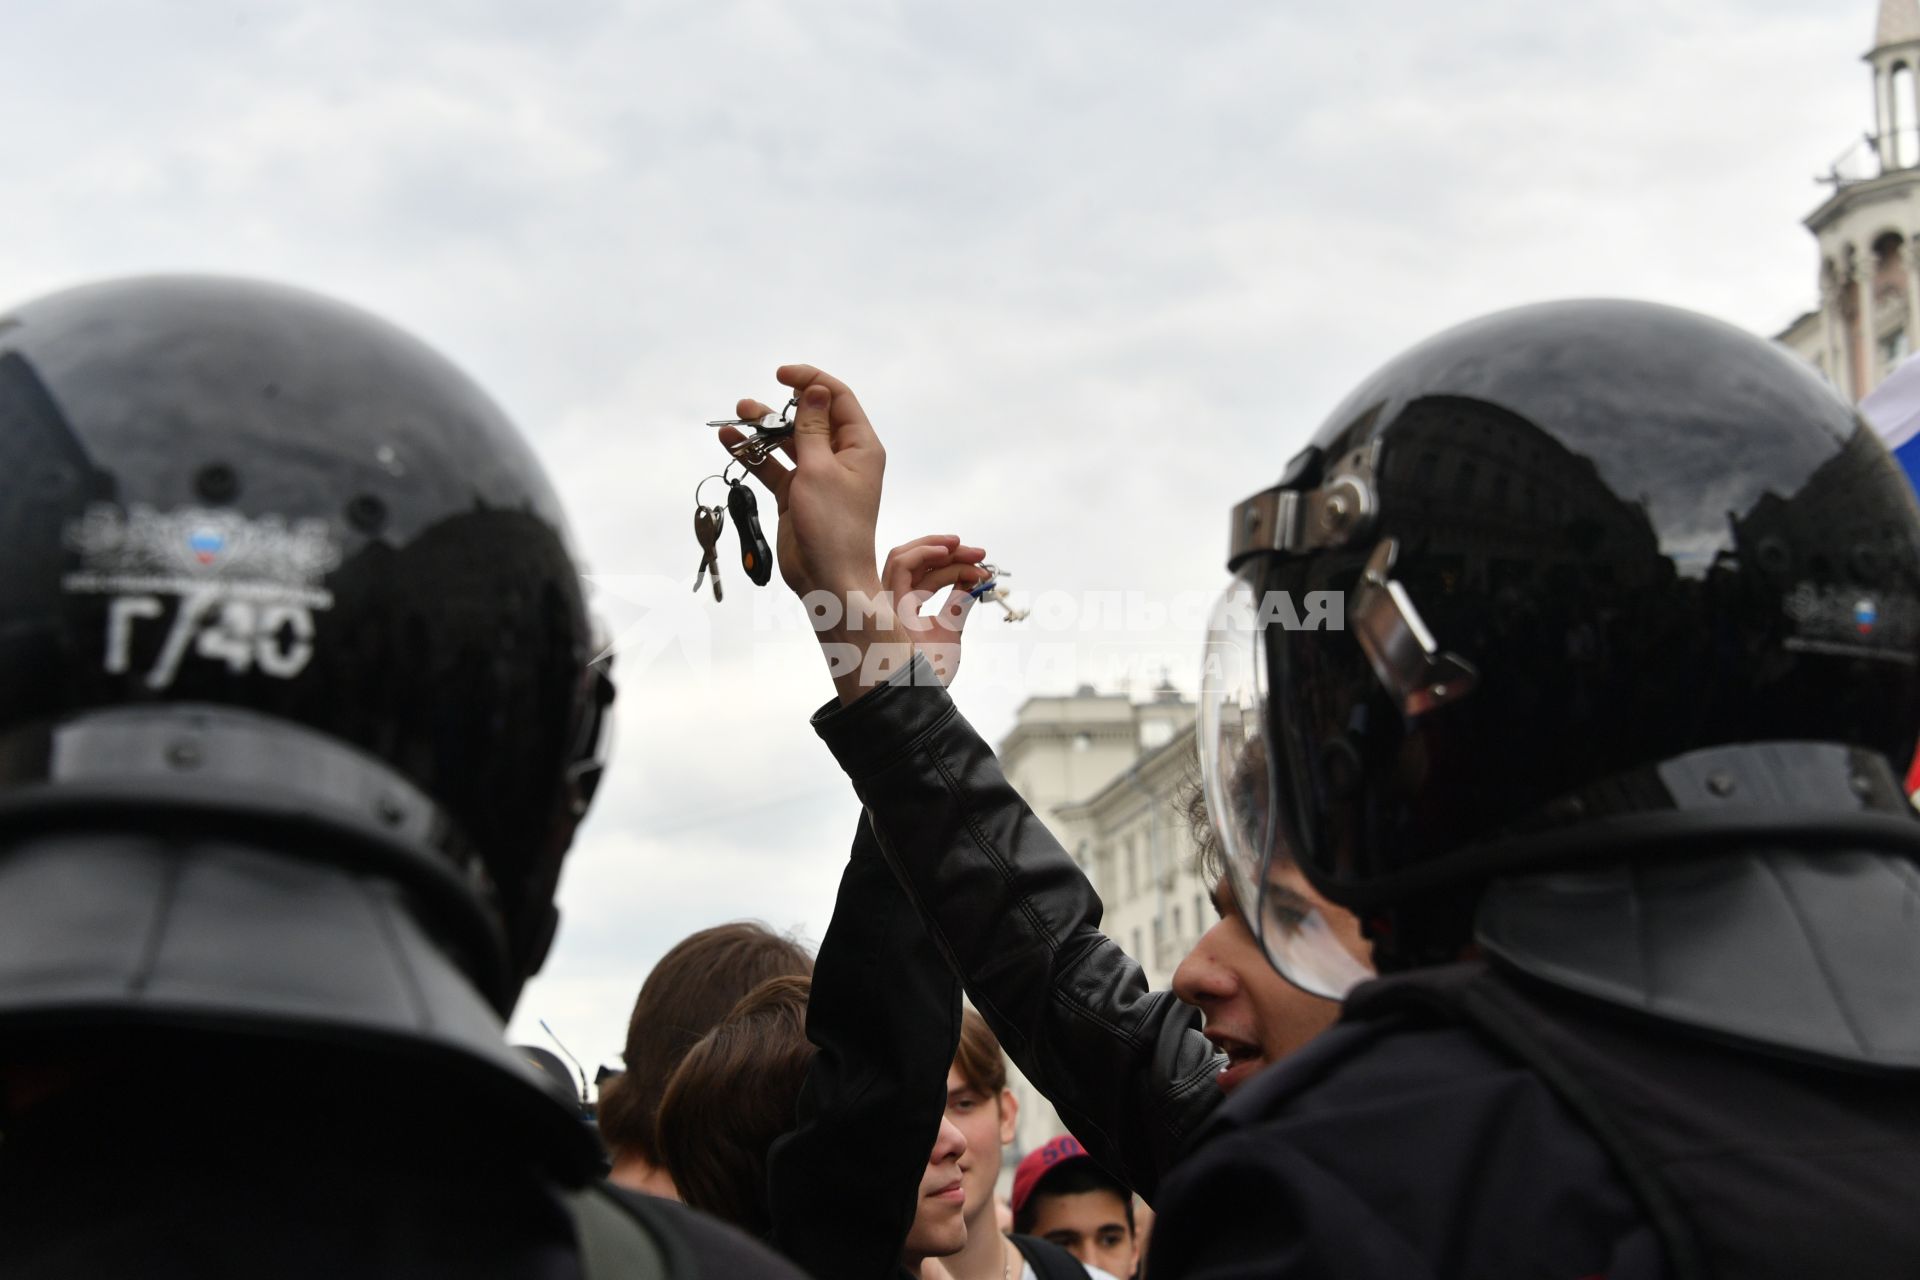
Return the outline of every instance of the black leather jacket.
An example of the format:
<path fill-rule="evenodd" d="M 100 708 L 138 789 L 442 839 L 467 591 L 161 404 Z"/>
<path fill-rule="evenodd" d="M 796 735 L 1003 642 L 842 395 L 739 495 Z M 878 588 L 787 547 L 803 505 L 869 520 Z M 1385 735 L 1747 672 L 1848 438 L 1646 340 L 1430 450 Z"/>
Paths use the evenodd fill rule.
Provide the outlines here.
<path fill-rule="evenodd" d="M 818 1280 L 875 1280 L 903 1275 L 900 1257 L 919 1204 L 920 1183 L 945 1110 L 947 1073 L 958 1046 L 961 1011 L 959 988 L 885 866 L 868 820 L 863 815 L 816 960 L 807 1016 L 807 1034 L 817 1048 L 798 1106 L 796 1127 L 776 1141 L 769 1156 L 769 1188 L 774 1244 Z"/>
<path fill-rule="evenodd" d="M 923 659 L 844 709 L 832 703 L 814 716 L 814 726 L 849 776 L 869 813 L 883 854 L 947 960 L 1015 1063 L 1051 1102 L 1092 1155 L 1149 1200 L 1196 1128 L 1222 1101 L 1215 1050 L 1201 1034 L 1201 1015 L 1168 992 L 1150 992 L 1137 963 L 1098 929 L 1103 905 L 1084 875 L 1008 782 L 993 752 L 960 713 Z"/>

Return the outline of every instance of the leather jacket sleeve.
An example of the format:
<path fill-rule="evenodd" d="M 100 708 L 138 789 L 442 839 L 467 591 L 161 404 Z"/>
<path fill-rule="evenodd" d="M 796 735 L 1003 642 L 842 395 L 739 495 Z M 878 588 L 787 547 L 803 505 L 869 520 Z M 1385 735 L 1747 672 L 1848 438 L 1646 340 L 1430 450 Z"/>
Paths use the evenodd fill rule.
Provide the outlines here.
<path fill-rule="evenodd" d="M 869 813 L 885 859 L 973 1001 L 1013 1059 L 1049 1100 L 1090 1153 L 1149 1200 L 1197 1126 L 1220 1102 L 1215 1051 L 1200 1033 L 1200 1015 L 1167 992 L 1150 992 L 1139 965 L 1098 928 L 1103 906 L 1089 881 L 1007 781 L 993 752 L 958 711 L 924 660 L 918 659 L 899 676 L 844 708 L 832 703 L 814 716 L 815 728 L 847 772 Z"/>
<path fill-rule="evenodd" d="M 775 1246 L 819 1280 L 880 1280 L 901 1274 L 900 1257 L 919 1205 L 921 1182 L 945 1110 L 947 1074 L 958 1047 L 961 1014 L 960 987 L 883 862 L 869 820 L 863 815 L 814 966 L 806 1032 L 816 1048 L 797 1107 L 796 1127 L 776 1140 L 769 1155 L 769 1196 Z"/>

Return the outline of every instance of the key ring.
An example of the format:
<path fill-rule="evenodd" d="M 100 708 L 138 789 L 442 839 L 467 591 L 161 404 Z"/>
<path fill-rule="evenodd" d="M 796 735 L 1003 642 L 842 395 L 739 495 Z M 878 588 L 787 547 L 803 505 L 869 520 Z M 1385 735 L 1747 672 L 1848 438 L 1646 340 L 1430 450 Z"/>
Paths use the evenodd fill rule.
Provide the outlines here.
<path fill-rule="evenodd" d="M 733 457 L 718 476 L 711 476 L 707 479 L 718 478 L 731 487 L 740 483 L 744 480 L 745 475 L 749 473 L 748 464 L 743 458 Z M 729 476 L 732 467 L 736 464 L 742 466 L 742 473 L 740 479 L 734 479 Z"/>
<path fill-rule="evenodd" d="M 705 484 L 719 478 L 724 483 L 732 483 L 727 481 L 723 468 L 723 473 L 709 475 L 699 482 L 696 487 L 696 508 L 705 506 L 701 499 L 701 494 Z"/>
<path fill-rule="evenodd" d="M 752 432 L 742 440 L 726 447 L 730 454 L 750 467 L 759 465 L 767 460 L 778 442 L 791 437 L 795 429 L 793 419 L 798 403 L 798 397 L 792 397 L 780 411 L 778 419 L 772 426 L 765 425 L 765 419 L 725 419 L 708 421 L 708 427 L 752 427 Z"/>

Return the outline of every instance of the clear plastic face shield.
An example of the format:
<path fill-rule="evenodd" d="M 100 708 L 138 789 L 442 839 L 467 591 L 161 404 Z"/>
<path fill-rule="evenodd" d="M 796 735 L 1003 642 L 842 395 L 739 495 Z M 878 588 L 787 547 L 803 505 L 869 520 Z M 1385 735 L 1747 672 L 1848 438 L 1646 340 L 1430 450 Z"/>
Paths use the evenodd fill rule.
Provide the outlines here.
<path fill-rule="evenodd" d="M 594 656 L 584 677 L 587 687 L 582 714 L 576 727 L 567 770 L 568 803 L 575 821 L 585 816 L 604 774 L 613 732 L 615 686 L 611 673 L 614 660 L 614 644 L 604 618 L 597 610 L 588 614 Z"/>
<path fill-rule="evenodd" d="M 1337 1001 L 1374 973 L 1350 954 L 1313 900 L 1304 895 L 1305 881 L 1292 868 L 1294 853 L 1282 806 L 1287 793 L 1279 774 L 1279 745 L 1266 741 L 1268 687 L 1267 650 L 1261 635 L 1261 579 L 1264 562 L 1256 557 L 1236 576 L 1213 610 L 1204 655 L 1197 723 L 1203 782 L 1211 820 L 1222 846 L 1228 881 L 1242 916 L 1278 973 L 1307 993 Z"/>

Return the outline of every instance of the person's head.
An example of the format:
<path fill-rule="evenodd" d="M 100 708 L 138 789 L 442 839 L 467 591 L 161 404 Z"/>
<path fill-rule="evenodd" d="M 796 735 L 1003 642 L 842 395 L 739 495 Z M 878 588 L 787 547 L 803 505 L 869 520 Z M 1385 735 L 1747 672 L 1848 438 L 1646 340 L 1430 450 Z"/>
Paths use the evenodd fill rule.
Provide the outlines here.
<path fill-rule="evenodd" d="M 1068 1250 L 1084 1265 L 1098 1267 L 1123 1280 L 1132 1275 L 1138 1261 L 1131 1190 L 1087 1155 L 1076 1139 L 1062 1134 L 1024 1157 L 1016 1170 L 1012 1195 L 1015 1231 L 1046 1239 Z"/>
<path fill-rule="evenodd" d="M 961 1250 L 967 1243 L 969 1229 L 966 1214 L 968 1194 L 964 1165 L 969 1152 L 966 1138 L 952 1120 L 943 1116 L 920 1183 L 916 1212 L 902 1251 L 902 1264 L 915 1273 L 926 1258 L 947 1256 Z"/>
<path fill-rule="evenodd" d="M 771 1230 L 771 1211 L 767 1199 L 769 1154 L 773 1141 L 796 1125 L 798 1102 L 815 1049 L 804 1033 L 811 977 L 792 975 L 770 979 L 754 989 L 688 1052 L 668 1082 L 657 1119 L 658 1148 L 683 1201 L 767 1239 Z M 917 1188 L 916 1213 L 903 1248 L 903 1259 L 915 1268 L 922 1259 L 956 1252 L 966 1244 L 964 1161 L 967 1151 L 965 1136 L 943 1116 Z"/>
<path fill-rule="evenodd" d="M 74 288 L 0 315 L 0 419 L 7 445 L 0 490 L 9 531 L 0 555 L 0 753 L 12 763 L 0 788 L 20 818 L 0 872 L 0 1024 L 16 1045 L 15 1013 L 44 1031 L 186 1027 L 231 1037 L 352 1037 L 427 1058 L 448 1074 L 477 1068 L 526 1081 L 499 1028 L 553 938 L 558 870 L 596 784 L 611 683 L 595 642 L 562 509 L 525 440 L 478 386 L 434 351 L 370 314 L 305 292 L 231 278 L 147 277 Z"/>
<path fill-rule="evenodd" d="M 633 1156 L 655 1166 L 662 1164 L 653 1128 L 668 1080 L 688 1051 L 753 989 L 773 977 L 811 974 L 814 961 L 804 946 L 755 922 L 734 922 L 696 931 L 670 949 L 646 976 L 632 1010 L 624 1055 L 626 1070 L 602 1088 L 598 1113 L 599 1129 L 617 1163 Z"/>
<path fill-rule="evenodd" d="M 1205 1034 L 1228 1059 L 1218 1080 L 1224 1091 L 1232 1092 L 1258 1071 L 1289 1054 L 1330 1026 L 1339 1014 L 1339 1002 L 1304 990 L 1279 975 L 1250 931 L 1234 899 L 1217 838 L 1210 825 L 1203 791 L 1194 783 L 1184 793 L 1185 816 L 1196 847 L 1198 871 L 1212 884 L 1217 920 L 1176 968 L 1171 985 L 1176 995 L 1205 1014 Z M 1283 878 L 1281 891 L 1297 896 L 1293 911 L 1316 910 L 1341 933 L 1356 959 L 1364 962 L 1368 951 L 1354 916 L 1321 898 L 1296 870 L 1276 866 L 1274 874 Z"/>
<path fill-rule="evenodd" d="M 947 1078 L 947 1118 L 966 1137 L 968 1152 L 966 1163 L 966 1219 L 971 1223 L 984 1221 L 981 1215 L 992 1206 L 1002 1148 L 1013 1139 L 1018 1113 L 1017 1099 L 1007 1085 L 1007 1068 L 999 1042 L 976 1009 L 964 1009 L 959 1044 Z"/>
<path fill-rule="evenodd" d="M 788 975 L 767 980 L 753 989 L 688 1051 L 668 1081 L 656 1119 L 657 1149 L 683 1201 L 765 1239 L 771 1232 L 771 1211 L 767 1199 L 769 1151 L 775 1139 L 795 1126 L 797 1104 L 814 1049 L 804 1033 L 810 980 L 808 976 Z"/>
<path fill-rule="evenodd" d="M 1475 942 L 1498 951 L 1482 907 L 1490 883 L 1604 863 L 1670 861 L 1736 838 L 1768 838 L 1787 828 L 1840 848 L 1866 828 L 1908 821 L 1895 779 L 1920 727 L 1920 525 L 1908 485 L 1872 430 L 1815 374 L 1782 349 L 1722 323 L 1669 308 L 1608 300 L 1524 307 L 1451 329 L 1391 362 L 1347 397 L 1274 486 L 1235 507 L 1228 567 L 1235 579 L 1214 617 L 1198 729 L 1208 793 L 1237 905 L 1274 966 L 1307 989 L 1337 997 L 1362 974 L 1322 916 L 1294 912 L 1276 891 L 1295 867 L 1323 897 L 1357 912 L 1383 971 L 1449 962 Z"/>

